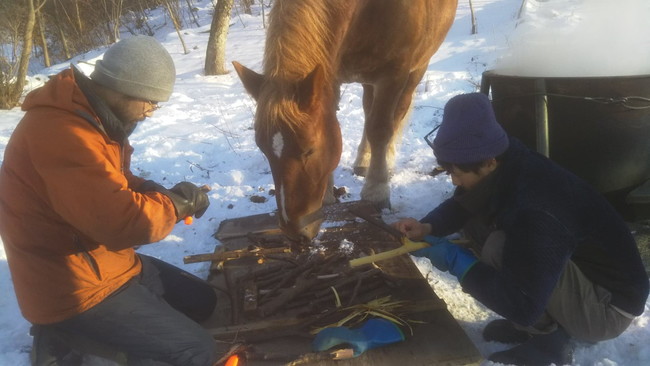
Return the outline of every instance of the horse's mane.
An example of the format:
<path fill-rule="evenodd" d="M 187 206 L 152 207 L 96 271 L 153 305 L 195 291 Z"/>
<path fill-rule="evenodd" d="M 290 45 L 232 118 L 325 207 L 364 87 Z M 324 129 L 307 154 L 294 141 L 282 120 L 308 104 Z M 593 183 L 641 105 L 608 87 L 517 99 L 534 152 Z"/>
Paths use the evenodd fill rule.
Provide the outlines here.
<path fill-rule="evenodd" d="M 335 56 L 332 45 L 337 22 L 348 21 L 340 17 L 339 4 L 345 4 L 337 1 L 299 0 L 276 0 L 270 14 L 264 56 L 264 74 L 268 82 L 273 86 L 262 92 L 269 93 L 264 97 L 268 101 L 262 112 L 268 128 L 275 122 L 284 121 L 290 129 L 305 122 L 308 116 L 296 106 L 294 95 L 297 81 L 302 80 L 319 64 L 322 68 L 326 85 L 331 85 L 332 79 L 336 77 L 333 70 Z"/>
<path fill-rule="evenodd" d="M 268 102 L 264 104 L 258 104 L 258 109 L 257 114 L 265 117 L 261 118 L 256 118 L 256 123 L 263 123 L 268 134 L 275 129 L 279 128 L 278 123 L 281 121 L 286 124 L 282 125 L 292 131 L 297 127 L 308 120 L 309 114 L 300 109 L 293 99 L 284 98 L 282 92 L 267 90 L 269 94 Z"/>
<path fill-rule="evenodd" d="M 269 28 L 267 32 L 266 47 L 264 57 L 264 76 L 274 79 L 287 79 L 294 80 L 303 78 L 318 65 L 322 65 L 324 74 L 330 76 L 332 75 L 332 57 L 334 57 L 332 47 L 333 21 L 339 1 L 297 0 L 291 0 L 287 1 L 277 0 L 269 16 Z"/>

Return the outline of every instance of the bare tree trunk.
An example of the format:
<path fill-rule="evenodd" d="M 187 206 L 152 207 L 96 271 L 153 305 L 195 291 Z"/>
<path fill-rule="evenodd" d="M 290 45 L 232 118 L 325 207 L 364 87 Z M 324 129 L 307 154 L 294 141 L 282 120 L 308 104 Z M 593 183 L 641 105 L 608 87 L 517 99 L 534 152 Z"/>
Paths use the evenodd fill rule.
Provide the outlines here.
<path fill-rule="evenodd" d="M 155 34 L 148 22 L 147 17 L 147 13 L 144 6 L 142 2 L 138 2 L 136 11 L 134 11 L 135 17 L 136 28 L 146 28 L 146 34 L 152 36 Z M 137 34 L 135 31 L 131 30 L 131 34 Z"/>
<path fill-rule="evenodd" d="M 525 11 L 527 0 L 523 0 L 519 10 L 518 12 L 517 19 L 521 19 Z"/>
<path fill-rule="evenodd" d="M 121 18 L 123 6 L 123 0 L 113 0 L 112 15 L 114 20 L 113 25 L 113 33 L 116 40 L 120 38 L 120 33 L 119 29 L 121 24 Z"/>
<path fill-rule="evenodd" d="M 198 21 L 195 13 L 195 9 L 196 9 L 191 2 L 191 0 L 186 0 L 187 6 L 188 6 L 188 10 L 193 20 L 193 23 L 198 27 L 200 27 L 200 25 Z"/>
<path fill-rule="evenodd" d="M 34 4 L 34 0 L 25 0 L 27 7 L 25 15 L 25 27 L 23 30 L 23 45 L 18 62 L 18 66 L 15 80 L 12 85 L 10 79 L 7 88 L 7 92 L 6 99 L 2 101 L 2 105 L 0 107 L 9 109 L 17 105 L 23 92 L 25 85 L 25 81 L 29 67 L 29 60 L 32 54 L 32 48 L 34 44 L 34 29 L 36 26 L 36 14 L 45 3 L 46 0 L 39 4 Z"/>
<path fill-rule="evenodd" d="M 44 0 L 40 3 L 35 4 L 35 0 L 26 0 L 27 10 L 24 32 L 23 45 L 19 60 L 15 84 L 14 82 L 11 94 L 13 100 L 9 101 L 17 105 L 25 85 L 33 44 L 33 37 L 36 21 L 36 13 L 44 5 L 46 0 Z"/>
<path fill-rule="evenodd" d="M 251 7 L 254 2 L 254 0 L 240 0 L 240 3 L 243 9 L 243 12 L 246 14 L 252 14 L 252 10 Z"/>
<path fill-rule="evenodd" d="M 477 34 L 477 26 L 476 19 L 473 6 L 472 0 L 469 0 L 469 3 L 471 15 L 472 28 L 471 29 L 471 34 Z"/>
<path fill-rule="evenodd" d="M 120 20 L 122 8 L 122 0 L 102 0 L 101 3 L 103 11 L 106 30 L 106 34 L 108 37 L 109 43 L 114 43 L 120 38 L 119 35 Z"/>
<path fill-rule="evenodd" d="M 24 26 L 26 13 L 24 3 L 17 4 L 10 4 L 6 3 L 0 3 L 0 24 L 3 24 L 2 31 L 2 41 L 4 45 L 4 52 L 0 52 L 0 73 L 4 74 L 5 80 L 14 78 L 17 65 L 18 55 L 17 51 L 20 50 L 23 39 Z"/>
<path fill-rule="evenodd" d="M 225 66 L 225 49 L 230 20 L 231 11 L 233 6 L 234 0 L 219 0 L 213 15 L 208 44 L 206 52 L 205 71 L 205 75 L 221 75 L 229 73 Z"/>
<path fill-rule="evenodd" d="M 39 36 L 40 44 L 42 49 L 44 65 L 47 67 L 51 67 L 51 63 L 47 41 L 47 38 L 45 32 L 44 18 L 42 12 L 38 11 L 36 15 L 37 16 Z"/>
<path fill-rule="evenodd" d="M 165 5 L 168 11 L 170 18 L 172 21 L 178 36 L 181 42 L 184 52 L 184 54 L 188 54 L 188 51 L 184 41 L 182 37 L 180 23 L 178 19 L 178 15 L 177 13 L 172 6 L 172 5 L 169 1 L 165 1 Z"/>
<path fill-rule="evenodd" d="M 66 34 L 60 26 L 57 26 L 59 33 L 59 37 L 63 48 L 64 56 L 67 59 L 73 58 L 72 57 L 70 50 L 68 46 L 68 42 Z"/>
<path fill-rule="evenodd" d="M 68 44 L 67 36 L 62 26 L 63 18 L 61 17 L 59 8 L 60 2 L 54 2 L 55 16 L 55 25 L 58 31 L 60 40 L 63 48 L 65 59 L 71 59 L 71 53 Z"/>
<path fill-rule="evenodd" d="M 78 0 L 75 0 L 75 9 L 76 13 L 77 29 L 80 35 L 81 34 L 83 33 L 83 23 L 81 17 L 81 13 Z"/>

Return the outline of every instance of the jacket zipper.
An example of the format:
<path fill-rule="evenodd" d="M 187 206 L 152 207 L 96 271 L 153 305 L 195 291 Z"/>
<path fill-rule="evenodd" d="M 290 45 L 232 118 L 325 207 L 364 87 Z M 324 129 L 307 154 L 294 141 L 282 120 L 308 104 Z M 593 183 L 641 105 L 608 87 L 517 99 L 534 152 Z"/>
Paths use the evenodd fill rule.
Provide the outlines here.
<path fill-rule="evenodd" d="M 125 151 L 125 144 L 123 143 L 121 144 L 120 145 L 120 171 L 124 176 L 124 169 Z"/>
<path fill-rule="evenodd" d="M 95 274 L 98 280 L 101 281 L 102 279 L 100 272 L 99 267 L 96 261 L 88 251 L 81 243 L 77 234 L 73 234 L 73 241 L 79 252 L 84 258 L 88 263 L 91 268 Z"/>

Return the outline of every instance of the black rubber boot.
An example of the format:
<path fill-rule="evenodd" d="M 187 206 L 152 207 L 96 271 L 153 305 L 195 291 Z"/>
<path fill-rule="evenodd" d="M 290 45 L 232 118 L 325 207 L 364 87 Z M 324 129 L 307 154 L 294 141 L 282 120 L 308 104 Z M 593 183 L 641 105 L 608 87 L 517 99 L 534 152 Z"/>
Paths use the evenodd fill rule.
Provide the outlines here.
<path fill-rule="evenodd" d="M 559 366 L 572 363 L 573 355 L 573 344 L 570 337 L 561 327 L 552 333 L 533 336 L 530 340 L 520 345 L 508 350 L 494 353 L 488 357 L 488 360 L 508 365 L 529 366 L 546 366 L 552 364 Z"/>
<path fill-rule="evenodd" d="M 70 333 L 51 326 L 45 326 L 33 325 L 30 330 L 30 333 L 33 337 L 33 345 L 30 357 L 32 366 L 79 366 L 87 364 L 94 364 L 100 361 L 104 363 L 113 361 L 112 365 L 119 366 L 127 365 L 127 356 L 125 353 L 118 351 L 107 345 L 96 342 L 84 336 Z M 85 362 L 87 358 L 93 361 Z"/>
<path fill-rule="evenodd" d="M 483 331 L 483 338 L 487 341 L 493 341 L 510 344 L 517 344 L 522 343 L 528 340 L 532 337 L 528 332 L 517 329 L 511 321 L 504 319 L 496 319 L 487 324 Z"/>
<path fill-rule="evenodd" d="M 82 356 L 72 350 L 64 340 L 51 327 L 34 325 L 30 328 L 30 333 L 33 337 L 33 342 L 32 349 L 30 353 L 31 366 L 79 366 L 82 362 Z"/>

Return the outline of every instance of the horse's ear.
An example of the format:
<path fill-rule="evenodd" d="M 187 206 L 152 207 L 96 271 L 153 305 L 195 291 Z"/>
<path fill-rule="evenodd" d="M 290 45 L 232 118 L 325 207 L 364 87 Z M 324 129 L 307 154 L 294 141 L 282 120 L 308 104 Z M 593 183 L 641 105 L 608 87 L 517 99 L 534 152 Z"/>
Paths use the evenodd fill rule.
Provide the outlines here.
<path fill-rule="evenodd" d="M 244 66 L 237 61 L 233 61 L 232 63 L 235 69 L 247 92 L 257 101 L 262 84 L 264 80 L 264 76 Z"/>
<path fill-rule="evenodd" d="M 318 97 L 318 93 L 322 90 L 324 82 L 324 73 L 321 65 L 317 65 L 312 72 L 305 77 L 298 85 L 297 101 L 301 110 L 306 110 L 310 108 Z"/>

